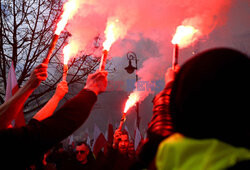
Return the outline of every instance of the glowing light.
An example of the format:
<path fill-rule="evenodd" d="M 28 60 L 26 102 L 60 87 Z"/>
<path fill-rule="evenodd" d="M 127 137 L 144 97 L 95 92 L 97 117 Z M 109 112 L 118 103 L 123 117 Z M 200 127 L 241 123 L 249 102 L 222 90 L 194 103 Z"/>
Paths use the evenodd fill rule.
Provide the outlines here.
<path fill-rule="evenodd" d="M 137 92 L 136 90 L 135 92 L 134 92 L 130 94 L 128 99 L 125 105 L 124 112 L 124 113 L 128 113 L 126 112 L 139 101 L 140 97 L 138 93 Z"/>
<path fill-rule="evenodd" d="M 75 13 L 76 13 L 79 6 L 77 2 L 77 0 L 70 0 L 64 4 L 63 9 L 63 13 L 61 17 L 61 20 L 58 22 L 56 32 L 55 30 L 55 34 L 60 35 L 61 31 L 63 30 L 67 23 L 70 18 L 72 18 Z"/>
<path fill-rule="evenodd" d="M 64 59 L 64 63 L 66 66 L 70 58 L 70 53 L 71 47 L 69 43 L 68 45 L 66 45 L 63 49 Z"/>
<path fill-rule="evenodd" d="M 110 51 L 109 50 L 110 48 L 113 43 L 118 39 L 123 37 L 124 35 L 125 37 L 126 31 L 124 25 L 118 20 L 120 19 L 114 19 L 112 18 L 108 20 L 106 28 L 104 34 L 105 32 L 105 37 L 106 39 L 103 44 L 103 46 L 104 50 Z"/>
<path fill-rule="evenodd" d="M 186 26 L 182 25 L 177 27 L 176 32 L 172 40 L 173 45 L 174 44 L 178 44 L 178 45 L 183 48 L 194 42 L 197 38 L 198 36 L 196 35 L 200 35 L 200 34 L 199 30 L 194 28 L 193 26 L 188 25 Z"/>

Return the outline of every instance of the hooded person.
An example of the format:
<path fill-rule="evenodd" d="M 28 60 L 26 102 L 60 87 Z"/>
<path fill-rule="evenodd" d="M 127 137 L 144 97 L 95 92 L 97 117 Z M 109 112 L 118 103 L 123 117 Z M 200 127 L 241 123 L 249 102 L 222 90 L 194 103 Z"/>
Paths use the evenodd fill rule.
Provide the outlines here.
<path fill-rule="evenodd" d="M 249 108 L 250 84 L 249 80 L 250 72 L 250 59 L 244 54 L 233 49 L 221 48 L 209 50 L 199 54 L 187 61 L 181 68 L 175 78 L 170 97 L 170 105 L 169 110 L 172 117 L 174 131 L 175 133 L 161 142 L 156 155 L 156 165 L 158 170 L 179 169 L 246 169 L 250 167 L 250 128 L 248 116 L 250 112 Z"/>

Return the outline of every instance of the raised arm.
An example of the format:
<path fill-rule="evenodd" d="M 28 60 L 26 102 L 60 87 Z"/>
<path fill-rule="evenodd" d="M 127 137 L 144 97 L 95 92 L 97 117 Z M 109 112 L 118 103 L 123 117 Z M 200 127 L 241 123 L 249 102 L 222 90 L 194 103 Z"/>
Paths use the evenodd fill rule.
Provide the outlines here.
<path fill-rule="evenodd" d="M 39 121 L 41 121 L 52 115 L 57 107 L 61 99 L 63 99 L 63 98 L 68 91 L 68 86 L 66 81 L 61 81 L 57 86 L 56 92 L 55 93 L 52 97 L 42 109 L 33 116 L 33 119 L 35 119 Z"/>
<path fill-rule="evenodd" d="M 168 69 L 165 75 L 165 87 L 161 92 L 156 95 L 153 101 L 153 113 L 152 118 L 148 126 L 146 143 L 142 146 L 141 150 L 138 156 L 138 161 L 134 166 L 138 166 L 142 169 L 143 169 L 147 168 L 154 158 L 159 144 L 164 139 L 173 133 L 173 130 L 172 117 L 169 112 L 169 104 L 170 94 L 172 89 L 172 85 L 175 78 L 176 73 L 179 71 L 179 66 L 176 66 L 174 71 L 171 67 Z"/>
<path fill-rule="evenodd" d="M 172 118 L 169 112 L 169 101 L 170 95 L 172 88 L 172 84 L 175 78 L 175 76 L 179 69 L 179 66 L 177 65 L 174 70 L 171 68 L 168 69 L 165 75 L 165 88 L 160 93 L 156 95 L 153 101 L 153 115 L 150 123 L 148 127 L 148 135 L 154 134 L 155 135 L 156 134 L 163 137 L 164 138 L 172 134 L 173 130 L 172 122 Z"/>
<path fill-rule="evenodd" d="M 42 81 L 46 80 L 47 76 L 47 64 L 46 64 L 43 63 L 38 66 L 35 69 L 31 74 L 30 78 L 23 87 L 18 90 L 15 94 L 15 95 L 10 98 L 10 99 L 0 106 L 0 129 L 2 129 L 7 128 L 11 121 L 15 119 L 17 115 L 21 110 L 23 108 L 24 104 L 28 98 L 36 88 L 40 85 L 41 81 Z"/>
<path fill-rule="evenodd" d="M 6 164 L 10 169 L 20 168 L 19 169 L 31 164 L 31 163 L 39 158 L 45 151 L 49 149 L 55 144 L 59 142 L 68 136 L 72 133 L 83 124 L 88 117 L 90 113 L 93 106 L 97 99 L 97 95 L 106 89 L 107 83 L 107 72 L 102 71 L 89 76 L 85 88 L 80 91 L 75 97 L 68 101 L 57 111 L 51 116 L 45 119 L 40 122 L 36 120 L 32 119 L 29 124 L 21 128 L 14 128 L 10 129 L 0 130 L 0 146 L 1 154 L 5 156 L 2 158 L 3 168 Z"/>

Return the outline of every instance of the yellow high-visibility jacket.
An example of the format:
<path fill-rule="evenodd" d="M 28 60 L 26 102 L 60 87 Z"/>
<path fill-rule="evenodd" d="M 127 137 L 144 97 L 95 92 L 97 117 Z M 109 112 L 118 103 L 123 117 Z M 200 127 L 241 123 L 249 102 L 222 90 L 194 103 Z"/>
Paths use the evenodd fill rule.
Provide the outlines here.
<path fill-rule="evenodd" d="M 243 148 L 233 146 L 223 142 L 216 139 L 201 139 L 199 140 L 186 137 L 178 133 L 175 133 L 168 138 L 161 142 L 158 148 L 156 158 L 156 166 L 158 170 L 220 170 L 228 168 L 234 166 L 238 162 L 246 160 L 250 160 L 250 150 Z"/>

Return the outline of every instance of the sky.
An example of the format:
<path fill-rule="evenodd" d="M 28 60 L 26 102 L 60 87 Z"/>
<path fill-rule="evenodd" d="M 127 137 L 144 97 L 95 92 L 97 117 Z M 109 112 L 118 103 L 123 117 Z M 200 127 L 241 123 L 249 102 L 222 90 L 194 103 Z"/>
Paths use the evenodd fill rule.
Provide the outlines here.
<path fill-rule="evenodd" d="M 78 44 L 78 49 L 84 48 L 93 37 L 104 32 L 107 21 L 111 20 L 115 18 L 119 18 L 119 23 L 123 26 L 120 37 L 112 46 L 109 52 L 109 60 L 116 71 L 108 76 L 109 83 L 107 91 L 99 96 L 96 104 L 90 116 L 81 128 L 74 133 L 75 136 L 83 136 L 84 131 L 93 132 L 94 124 L 96 124 L 104 134 L 110 121 L 114 126 L 118 125 L 121 117 L 125 102 L 129 95 L 133 90 L 133 86 L 131 82 L 135 81 L 135 73 L 129 74 L 123 69 L 129 64 L 126 56 L 127 52 L 132 51 L 136 53 L 138 60 L 138 74 L 140 81 L 162 81 L 167 68 L 171 67 L 173 48 L 171 41 L 177 26 L 182 24 L 191 25 L 197 28 L 201 32 L 194 37 L 194 42 L 180 49 L 179 64 L 181 65 L 196 53 L 212 48 L 219 47 L 227 47 L 237 49 L 250 55 L 250 0 L 212 0 L 208 1 L 200 0 L 188 0 L 184 1 L 178 0 L 133 0 L 129 1 L 103 0 L 92 0 L 87 2 L 81 0 L 80 11 L 69 22 L 66 29 L 73 34 L 68 43 Z M 140 131 L 144 133 L 151 118 L 153 106 L 152 102 L 153 98 L 161 89 L 158 88 L 157 91 L 150 94 L 140 103 L 139 110 L 141 118 Z M 125 124 L 131 133 L 133 133 L 136 114 L 134 106 L 128 113 L 128 116 Z M 163 88 L 163 84 L 159 85 Z"/>

